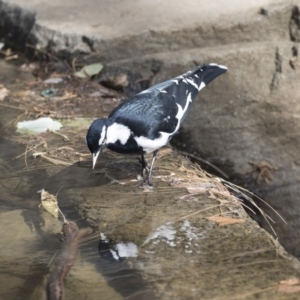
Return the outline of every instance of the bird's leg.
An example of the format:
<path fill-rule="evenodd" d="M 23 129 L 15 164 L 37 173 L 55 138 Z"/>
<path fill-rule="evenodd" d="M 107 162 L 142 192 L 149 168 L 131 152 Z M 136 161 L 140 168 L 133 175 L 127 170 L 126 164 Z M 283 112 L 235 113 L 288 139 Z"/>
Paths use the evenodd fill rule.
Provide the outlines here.
<path fill-rule="evenodd" d="M 141 176 L 144 177 L 144 173 L 147 174 L 149 173 L 149 168 L 147 166 L 148 164 L 144 157 L 144 154 L 141 154 L 141 158 L 138 159 L 141 165 L 142 165 L 142 169 Z"/>
<path fill-rule="evenodd" d="M 159 150 L 157 150 L 153 152 L 153 156 L 150 168 L 147 176 L 144 182 L 144 186 L 147 185 L 145 186 L 149 186 L 153 185 L 151 183 L 152 180 L 151 175 L 154 164 L 158 151 Z"/>

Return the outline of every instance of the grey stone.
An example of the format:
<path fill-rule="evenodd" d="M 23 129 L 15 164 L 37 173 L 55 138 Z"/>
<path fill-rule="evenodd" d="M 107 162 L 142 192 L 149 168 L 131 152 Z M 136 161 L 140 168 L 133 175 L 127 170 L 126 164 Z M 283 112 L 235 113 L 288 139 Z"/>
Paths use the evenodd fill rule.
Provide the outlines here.
<path fill-rule="evenodd" d="M 0 38 L 6 45 L 18 50 L 24 50 L 27 39 L 30 32 L 35 22 L 35 14 L 32 10 L 24 9 L 17 5 L 8 3 L 5 1 L 0 0 Z"/>

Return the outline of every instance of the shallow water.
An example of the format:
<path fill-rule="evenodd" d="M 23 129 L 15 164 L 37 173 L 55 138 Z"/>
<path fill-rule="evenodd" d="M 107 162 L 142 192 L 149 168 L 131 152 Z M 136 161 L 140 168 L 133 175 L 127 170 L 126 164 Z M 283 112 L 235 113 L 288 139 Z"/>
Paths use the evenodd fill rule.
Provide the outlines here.
<path fill-rule="evenodd" d="M 29 299 L 37 288 L 42 290 L 43 279 L 49 272 L 49 264 L 53 256 L 61 247 L 59 240 L 62 223 L 39 207 L 40 197 L 37 191 L 43 187 L 50 191 L 58 192 L 58 186 L 69 188 L 78 186 L 78 176 L 72 176 L 76 171 L 73 167 L 63 171 L 63 175 L 56 180 L 50 180 L 46 168 L 35 168 L 31 165 L 32 170 L 27 170 L 23 162 L 15 158 L 24 152 L 24 148 L 1 137 L 0 142 L 0 168 L 1 172 L 0 195 L 1 226 L 0 233 L 2 246 L 0 250 L 2 270 L 0 274 L 0 283 L 3 299 Z M 132 244 L 133 251 L 127 253 L 131 246 L 122 243 L 116 244 L 95 232 L 92 236 L 84 238 L 80 247 L 80 251 L 74 267 L 71 271 L 66 283 L 66 299 L 94 299 L 95 295 L 100 294 L 107 295 L 102 299 L 121 299 L 126 296 L 136 300 L 134 294 L 143 294 L 143 299 L 156 299 L 137 271 L 127 264 L 125 259 L 127 255 L 135 256 L 134 250 L 136 246 Z M 87 226 L 76 213 L 74 205 L 64 194 L 62 189 L 58 196 L 60 207 L 68 220 L 76 221 L 79 227 Z M 90 185 L 89 178 L 80 178 L 82 186 Z M 117 249 L 121 258 L 116 255 L 117 251 L 110 251 L 113 246 Z M 86 288 L 81 282 L 86 282 Z"/>
<path fill-rule="evenodd" d="M 0 207 L 1 221 L 0 234 L 1 238 L 0 257 L 1 262 L 0 283 L 1 294 L 0 299 L 40 299 L 45 298 L 44 287 L 47 275 L 53 266 L 53 257 L 61 249 L 60 234 L 62 223 L 40 207 L 40 195 L 36 192 L 44 187 L 54 194 L 58 192 L 59 205 L 68 220 L 75 221 L 80 228 L 89 225 L 78 216 L 73 202 L 64 195 L 64 188 L 77 187 L 90 185 L 89 178 L 81 178 L 78 168 L 66 168 L 52 165 L 38 159 L 34 160 L 29 156 L 26 162 L 24 158 L 25 146 L 13 141 L 19 136 L 11 122 L 23 111 L 9 108 L 10 104 L 5 102 L 0 108 L 1 131 L 0 140 Z M 100 294 L 102 299 L 121 299 L 126 298 L 137 299 L 143 294 L 143 299 L 155 299 L 155 297 L 137 270 L 128 265 L 125 259 L 127 255 L 135 255 L 126 253 L 127 245 L 117 245 L 103 236 L 101 237 L 97 230 L 90 236 L 83 238 L 75 264 L 66 280 L 65 293 L 65 299 L 96 299 Z M 0 83 L 10 90 L 17 89 L 22 90 L 26 83 L 34 81 L 34 77 L 29 73 L 20 73 L 17 65 L 12 65 L 0 60 Z M 63 176 L 50 180 L 52 174 L 63 170 Z M 109 250 L 113 247 L 119 249 L 120 259 L 114 252 Z M 74 172 L 80 175 L 74 177 Z"/>

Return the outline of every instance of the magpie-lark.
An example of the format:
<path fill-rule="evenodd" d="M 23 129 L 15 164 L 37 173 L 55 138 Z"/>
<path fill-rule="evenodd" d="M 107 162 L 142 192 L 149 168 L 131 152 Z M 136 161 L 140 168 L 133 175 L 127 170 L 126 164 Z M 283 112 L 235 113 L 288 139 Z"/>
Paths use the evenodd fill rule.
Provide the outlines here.
<path fill-rule="evenodd" d="M 199 66 L 192 70 L 182 75 L 158 84 L 138 94 L 120 105 L 112 111 L 108 118 L 96 119 L 90 126 L 87 133 L 86 139 L 88 147 L 92 154 L 93 158 L 93 169 L 101 151 L 106 147 L 114 152 L 133 154 L 141 154 L 142 174 L 146 171 L 148 174 L 143 184 L 151 186 L 151 175 L 155 159 L 159 149 L 168 143 L 179 128 L 182 122 L 185 118 L 191 106 L 191 104 L 200 90 L 217 77 L 226 72 L 227 68 L 224 66 L 211 63 Z M 153 152 L 153 157 L 149 171 L 148 169 L 144 154 Z"/>

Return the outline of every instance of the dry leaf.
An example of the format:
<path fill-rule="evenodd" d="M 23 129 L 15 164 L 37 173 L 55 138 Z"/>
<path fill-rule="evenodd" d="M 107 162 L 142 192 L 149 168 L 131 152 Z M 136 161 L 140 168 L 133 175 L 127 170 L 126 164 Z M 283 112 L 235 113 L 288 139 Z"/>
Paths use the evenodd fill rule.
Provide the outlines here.
<path fill-rule="evenodd" d="M 294 285 L 280 284 L 277 291 L 283 293 L 295 293 L 300 292 L 300 285 Z"/>
<path fill-rule="evenodd" d="M 211 217 L 205 218 L 211 221 L 217 222 L 219 225 L 220 226 L 224 226 L 234 224 L 240 223 L 244 223 L 246 221 L 243 219 L 233 218 L 227 217 L 217 216 L 213 216 Z"/>
<path fill-rule="evenodd" d="M 280 281 L 280 284 L 285 285 L 295 285 L 299 284 L 299 279 L 295 277 L 293 277 L 289 278 L 290 279 Z"/>
<path fill-rule="evenodd" d="M 215 191 L 216 185 L 212 183 L 203 183 L 193 186 L 188 186 L 186 187 L 188 192 L 192 194 L 201 194 L 206 192 L 210 192 L 211 189 L 214 189 Z"/>
<path fill-rule="evenodd" d="M 9 91 L 9 90 L 3 87 L 3 88 L 0 89 L 0 101 L 4 100 L 4 98 L 8 95 Z"/>
<path fill-rule="evenodd" d="M 52 215 L 56 218 L 60 217 L 59 216 L 59 211 L 58 204 L 56 196 L 53 195 L 43 189 L 38 192 L 41 193 L 41 205 Z"/>

